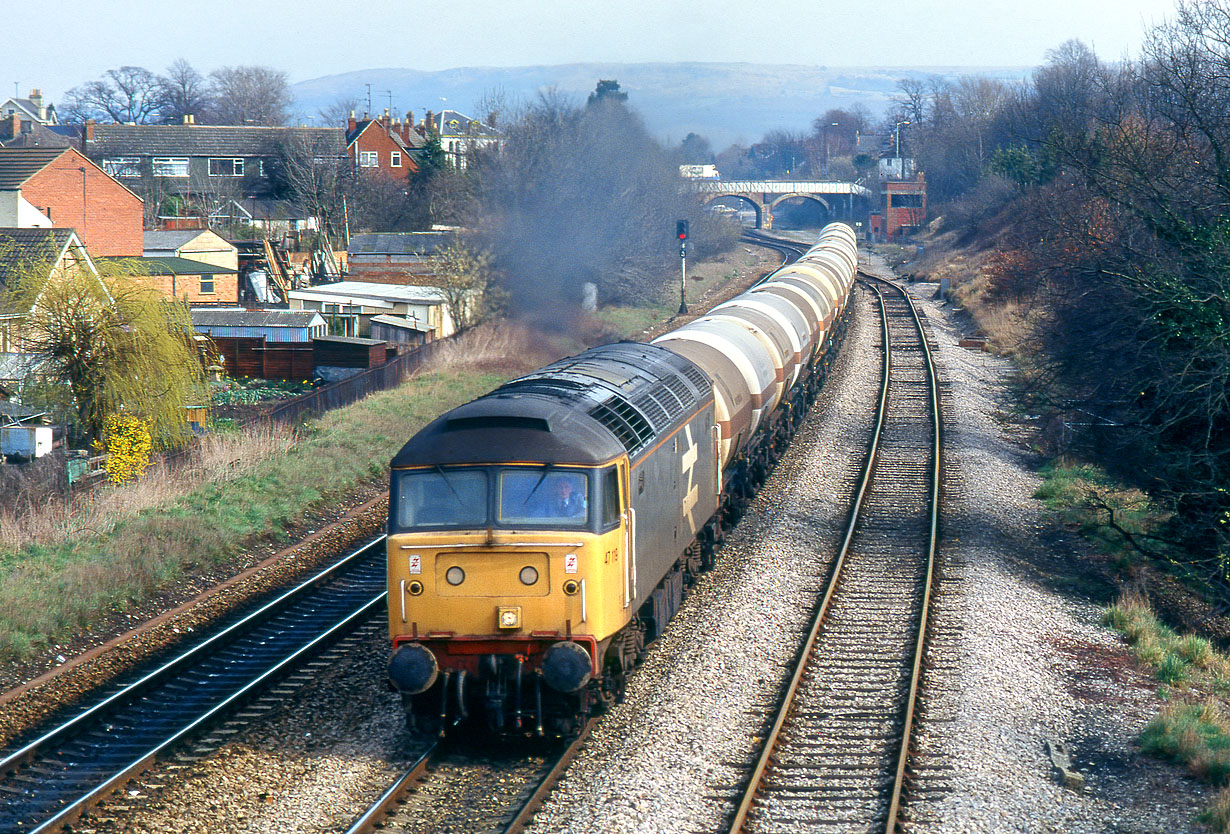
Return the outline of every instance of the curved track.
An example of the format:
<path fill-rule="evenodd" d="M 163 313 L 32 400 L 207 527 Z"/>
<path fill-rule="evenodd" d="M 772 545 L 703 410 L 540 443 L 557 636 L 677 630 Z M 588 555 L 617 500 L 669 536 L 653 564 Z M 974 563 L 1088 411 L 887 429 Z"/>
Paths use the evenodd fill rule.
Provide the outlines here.
<path fill-rule="evenodd" d="M 883 314 L 884 372 L 875 429 L 848 529 L 798 664 L 730 830 L 735 831 L 896 831 L 923 650 L 938 529 L 941 429 L 934 371 L 925 334 L 908 295 L 891 283 L 879 282 L 884 289 L 875 288 Z"/>
<path fill-rule="evenodd" d="M 154 762 L 156 757 L 182 740 L 202 730 L 360 624 L 384 612 L 385 576 L 382 536 L 301 585 L 141 678 L 0 760 L 0 831 L 57 831 Z"/>

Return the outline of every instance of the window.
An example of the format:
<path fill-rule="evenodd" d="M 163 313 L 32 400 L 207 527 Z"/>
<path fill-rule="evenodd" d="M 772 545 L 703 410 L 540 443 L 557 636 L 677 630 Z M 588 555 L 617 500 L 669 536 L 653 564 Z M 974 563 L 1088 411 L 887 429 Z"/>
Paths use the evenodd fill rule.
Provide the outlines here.
<path fill-rule="evenodd" d="M 556 527 L 584 527 L 587 521 L 587 494 L 588 480 L 585 473 L 577 471 L 506 470 L 501 473 L 499 481 L 498 524 L 505 525 L 535 524 Z"/>
<path fill-rule="evenodd" d="M 201 276 L 200 283 L 200 294 L 213 294 L 215 291 L 214 280 L 212 276 Z"/>
<path fill-rule="evenodd" d="M 605 528 L 618 524 L 621 519 L 621 508 L 618 471 L 614 466 L 602 472 L 602 523 Z"/>
<path fill-rule="evenodd" d="M 189 160 L 185 157 L 154 157 L 152 161 L 153 165 L 153 175 L 160 177 L 181 177 L 185 178 L 189 176 Z"/>
<path fill-rule="evenodd" d="M 244 158 L 210 158 L 208 162 L 208 174 L 212 177 L 241 177 L 244 173 Z"/>
<path fill-rule="evenodd" d="M 392 151 L 390 157 L 390 166 L 394 168 L 398 168 L 402 167 L 401 153 L 398 151 Z"/>
<path fill-rule="evenodd" d="M 433 471 L 410 471 L 398 477 L 396 510 L 398 526 L 403 528 L 422 527 L 466 526 L 476 527 L 486 525 L 488 513 L 487 503 L 488 485 L 486 470 L 445 469 L 438 467 Z"/>
<path fill-rule="evenodd" d="M 103 170 L 112 177 L 140 177 L 140 157 L 114 157 L 103 159 Z"/>
<path fill-rule="evenodd" d="M 374 151 L 362 151 L 360 154 L 360 167 L 368 168 L 369 167 L 378 167 L 378 153 Z"/>

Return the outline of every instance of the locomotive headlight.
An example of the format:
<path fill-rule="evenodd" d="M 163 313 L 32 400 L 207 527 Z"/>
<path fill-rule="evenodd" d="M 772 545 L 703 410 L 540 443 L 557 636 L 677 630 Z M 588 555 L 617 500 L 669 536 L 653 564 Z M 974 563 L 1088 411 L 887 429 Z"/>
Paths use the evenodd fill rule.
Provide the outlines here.
<path fill-rule="evenodd" d="M 579 589 L 579 583 L 574 580 L 567 580 L 563 585 L 564 592 L 569 595 L 575 595 Z"/>
<path fill-rule="evenodd" d="M 497 623 L 499 628 L 504 629 L 516 629 L 520 627 L 521 615 L 521 611 L 520 607 L 504 607 L 502 606 L 497 608 Z"/>
<path fill-rule="evenodd" d="M 412 595 L 420 595 L 423 591 L 423 585 L 417 581 L 412 581 L 407 587 L 408 592 Z"/>
<path fill-rule="evenodd" d="M 445 577 L 447 582 L 451 585 L 456 586 L 461 584 L 465 579 L 465 572 L 460 566 L 451 566 L 446 572 Z"/>
<path fill-rule="evenodd" d="M 538 570 L 531 566 L 527 566 L 522 568 L 519 574 L 519 579 L 524 585 L 531 586 L 535 584 L 539 578 Z"/>

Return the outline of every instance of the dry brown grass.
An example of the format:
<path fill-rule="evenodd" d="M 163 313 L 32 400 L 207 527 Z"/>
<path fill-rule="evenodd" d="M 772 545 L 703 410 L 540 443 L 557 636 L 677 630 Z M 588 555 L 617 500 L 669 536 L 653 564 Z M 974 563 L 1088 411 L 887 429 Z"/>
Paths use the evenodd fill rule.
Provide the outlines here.
<path fill-rule="evenodd" d="M 501 322 L 471 329 L 440 347 L 426 370 L 444 372 L 471 370 L 494 372 L 525 373 L 562 356 L 564 352 L 558 342 L 517 322 Z"/>
<path fill-rule="evenodd" d="M 89 535 L 107 534 L 118 524 L 151 509 L 168 506 L 202 483 L 227 480 L 252 471 L 264 461 L 286 454 L 295 447 L 295 439 L 287 428 L 261 426 L 233 434 L 212 434 L 202 438 L 198 450 L 187 459 L 170 464 L 160 463 L 153 466 L 137 481 L 121 486 L 103 486 L 88 492 L 66 497 L 52 496 L 39 505 L 18 510 L 8 507 L 0 509 L 0 551 L 15 551 L 32 544 L 51 546 Z"/>

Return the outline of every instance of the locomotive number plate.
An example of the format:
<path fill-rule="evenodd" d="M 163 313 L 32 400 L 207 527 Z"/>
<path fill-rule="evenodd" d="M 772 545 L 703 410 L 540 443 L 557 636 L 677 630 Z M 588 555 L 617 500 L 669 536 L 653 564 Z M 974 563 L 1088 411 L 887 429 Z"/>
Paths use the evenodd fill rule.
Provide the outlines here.
<path fill-rule="evenodd" d="M 415 554 L 409 555 L 408 568 L 408 573 L 414 575 L 422 573 L 421 555 Z"/>
<path fill-rule="evenodd" d="M 576 574 L 578 569 L 578 557 L 576 553 L 569 553 L 565 555 L 564 570 L 566 574 Z"/>

